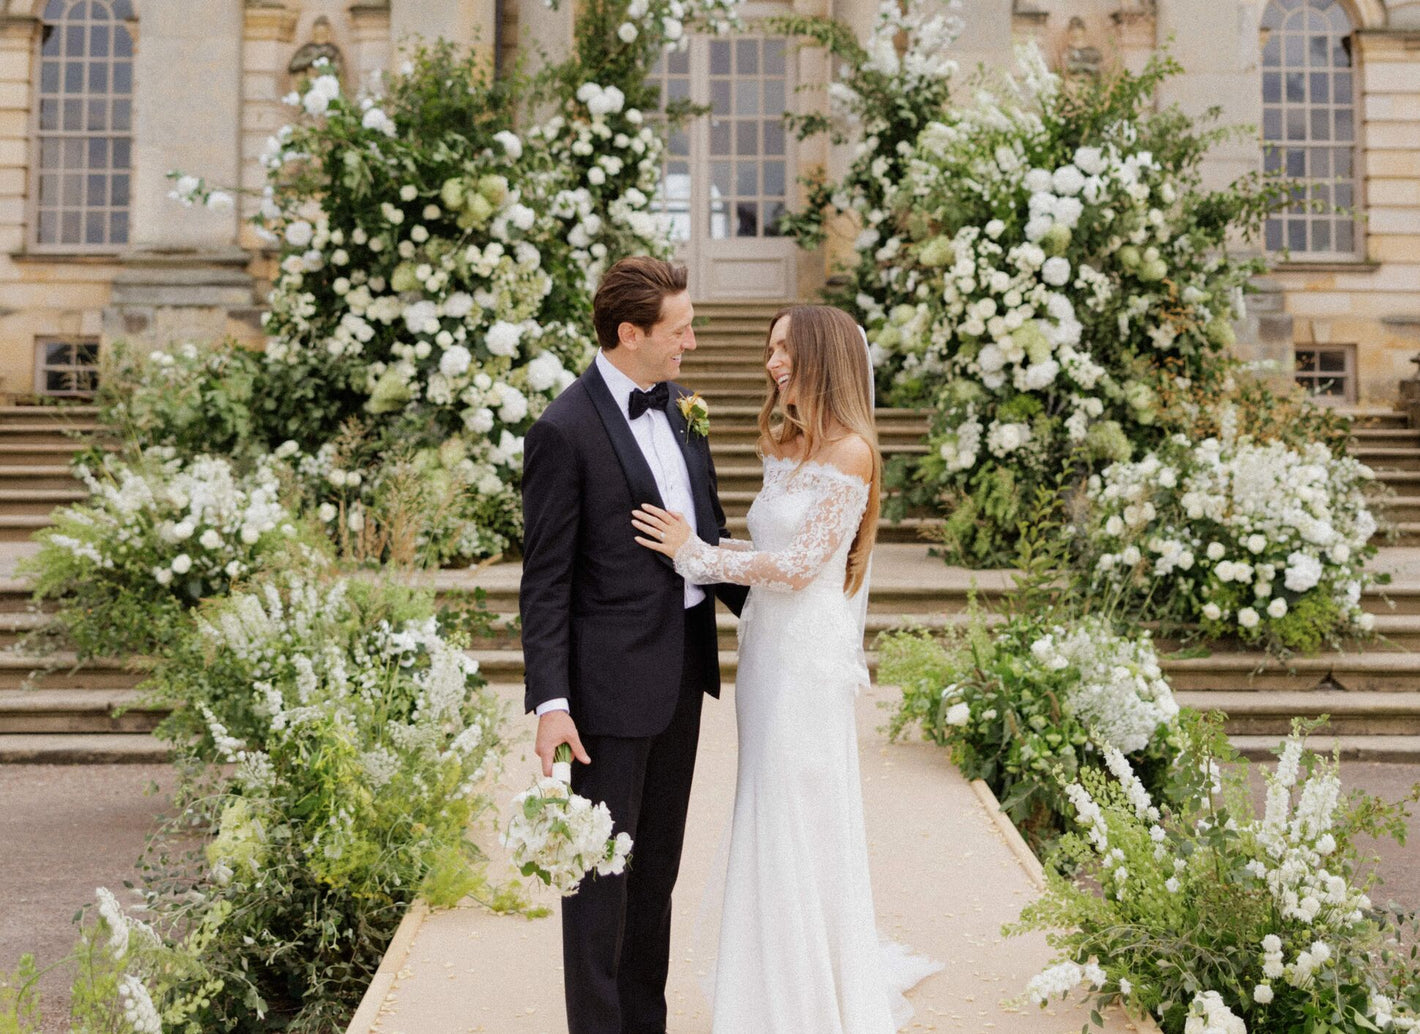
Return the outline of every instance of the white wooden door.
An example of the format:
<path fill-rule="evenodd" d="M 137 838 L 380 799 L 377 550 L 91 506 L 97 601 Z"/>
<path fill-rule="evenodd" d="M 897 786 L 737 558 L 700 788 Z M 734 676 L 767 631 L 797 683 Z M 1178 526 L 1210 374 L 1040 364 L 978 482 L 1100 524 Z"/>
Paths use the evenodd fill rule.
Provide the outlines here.
<path fill-rule="evenodd" d="M 785 38 L 748 32 L 731 38 L 695 37 L 686 51 L 663 57 L 654 74 L 664 101 L 689 100 L 710 112 L 671 132 L 658 206 L 670 216 L 679 256 L 690 268 L 692 298 L 705 301 L 782 300 L 796 296 L 796 246 L 778 231 L 777 222 L 786 207 L 795 179 L 793 144 L 782 117 L 795 98 L 791 51 Z"/>

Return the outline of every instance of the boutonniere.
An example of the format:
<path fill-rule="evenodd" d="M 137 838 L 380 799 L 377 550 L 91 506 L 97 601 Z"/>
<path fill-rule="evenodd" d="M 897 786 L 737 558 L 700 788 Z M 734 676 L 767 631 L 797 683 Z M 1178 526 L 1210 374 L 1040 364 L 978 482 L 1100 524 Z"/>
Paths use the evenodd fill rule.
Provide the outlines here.
<path fill-rule="evenodd" d="M 690 433 L 708 439 L 709 427 L 709 405 L 699 393 L 688 394 L 677 397 L 677 404 L 683 417 L 686 421 Z"/>

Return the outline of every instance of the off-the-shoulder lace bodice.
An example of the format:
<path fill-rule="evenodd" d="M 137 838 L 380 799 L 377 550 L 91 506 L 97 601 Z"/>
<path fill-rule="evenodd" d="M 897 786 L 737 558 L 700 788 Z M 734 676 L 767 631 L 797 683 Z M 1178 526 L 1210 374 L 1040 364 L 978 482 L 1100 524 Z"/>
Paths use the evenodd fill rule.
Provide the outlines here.
<path fill-rule="evenodd" d="M 827 464 L 766 457 L 764 484 L 747 517 L 754 545 L 735 541 L 714 548 L 693 535 L 675 556 L 675 569 L 688 580 L 698 584 L 728 582 L 779 591 L 800 591 L 818 582 L 843 587 L 847 556 L 867 504 L 870 485 L 855 476 Z"/>

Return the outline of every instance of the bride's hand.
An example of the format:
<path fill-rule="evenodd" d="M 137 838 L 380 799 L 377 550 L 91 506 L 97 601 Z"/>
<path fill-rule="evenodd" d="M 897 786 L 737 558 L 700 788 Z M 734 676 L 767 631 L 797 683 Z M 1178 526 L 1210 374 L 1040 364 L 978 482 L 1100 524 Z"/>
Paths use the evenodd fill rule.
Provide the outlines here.
<path fill-rule="evenodd" d="M 643 504 L 632 515 L 632 525 L 646 537 L 637 536 L 635 540 L 638 544 L 673 558 L 692 533 L 689 523 L 680 513 L 665 510 L 652 504 Z"/>

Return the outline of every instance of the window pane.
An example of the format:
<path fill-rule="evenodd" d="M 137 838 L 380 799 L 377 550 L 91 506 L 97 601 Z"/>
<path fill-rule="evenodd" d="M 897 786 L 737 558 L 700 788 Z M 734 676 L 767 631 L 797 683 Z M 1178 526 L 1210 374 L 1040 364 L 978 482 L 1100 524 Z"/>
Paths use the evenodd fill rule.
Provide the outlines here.
<path fill-rule="evenodd" d="M 1325 178 L 1330 176 L 1330 148 L 1314 148 L 1309 151 L 1310 175 L 1314 177 Z"/>
<path fill-rule="evenodd" d="M 1287 220 L 1287 247 L 1293 251 L 1301 252 L 1306 250 L 1307 244 L 1306 220 L 1296 218 Z"/>
<path fill-rule="evenodd" d="M 88 115 L 85 130 L 92 132 L 101 132 L 107 130 L 108 105 L 106 100 L 89 100 L 87 108 Z"/>
<path fill-rule="evenodd" d="M 786 184 L 785 165 L 782 161 L 767 161 L 763 163 L 764 177 L 764 183 L 763 194 L 768 197 L 784 197 Z"/>
<path fill-rule="evenodd" d="M 736 193 L 741 196 L 758 194 L 758 163 L 751 161 L 741 161 L 736 163 Z"/>
<path fill-rule="evenodd" d="M 739 202 L 736 207 L 736 237 L 757 237 L 758 219 L 758 212 L 757 205 L 753 202 Z"/>
<path fill-rule="evenodd" d="M 131 149 L 131 140 L 127 137 L 117 137 L 112 140 L 112 168 L 126 170 L 131 167 L 130 153 Z"/>
<path fill-rule="evenodd" d="M 38 219 L 38 240 L 43 243 L 58 243 L 59 235 L 59 215 L 57 211 L 51 210 L 41 210 Z"/>
<path fill-rule="evenodd" d="M 1329 55 L 1331 38 L 1327 35 L 1314 35 L 1309 38 L 1309 64 L 1313 67 L 1325 67 L 1330 64 L 1328 59 Z"/>
<path fill-rule="evenodd" d="M 107 93 L 109 88 L 108 83 L 108 64 L 103 62 L 94 62 L 89 64 L 89 93 Z"/>
<path fill-rule="evenodd" d="M 1335 251 L 1346 253 L 1355 251 L 1354 227 L 1351 221 L 1343 219 L 1336 222 L 1335 227 Z"/>
<path fill-rule="evenodd" d="M 53 95 L 59 91 L 60 83 L 60 66 L 59 62 L 46 61 L 42 63 L 41 76 L 41 92 Z"/>
<path fill-rule="evenodd" d="M 1276 107 L 1268 107 L 1264 109 L 1263 126 L 1263 134 L 1265 140 L 1282 140 L 1282 120 L 1281 109 Z"/>
<path fill-rule="evenodd" d="M 128 94 L 132 93 L 132 63 L 127 60 L 113 63 L 113 89 L 115 93 Z"/>
<path fill-rule="evenodd" d="M 126 207 L 129 203 L 129 176 L 124 174 L 112 176 L 111 187 L 112 205 Z"/>
<path fill-rule="evenodd" d="M 1344 373 L 1346 366 L 1344 353 L 1337 350 L 1325 350 L 1318 353 L 1320 371 L 1327 373 Z"/>
<path fill-rule="evenodd" d="M 1318 141 L 1330 140 L 1331 112 L 1326 108 L 1311 108 L 1310 128 L 1311 130 L 1310 139 Z"/>
<path fill-rule="evenodd" d="M 70 61 L 64 65 L 64 88 L 67 93 L 80 93 L 83 89 L 84 78 L 83 74 L 84 66 L 83 61 Z"/>
<path fill-rule="evenodd" d="M 669 155 L 684 156 L 689 155 L 690 151 L 689 133 L 684 127 L 671 130 L 668 136 L 668 151 Z"/>
<path fill-rule="evenodd" d="M 81 365 L 96 365 L 98 361 L 99 344 L 90 342 L 75 345 L 75 362 Z"/>
<path fill-rule="evenodd" d="M 764 203 L 762 207 L 763 212 L 762 223 L 763 235 L 767 237 L 777 237 L 782 235 L 777 222 L 782 216 L 785 210 L 783 202 L 775 201 Z"/>
<path fill-rule="evenodd" d="M 1284 40 L 1285 64 L 1294 67 L 1304 66 L 1305 50 L 1305 38 L 1299 35 L 1285 35 Z"/>
<path fill-rule="evenodd" d="M 710 162 L 711 190 L 713 196 L 725 197 L 731 194 L 731 164 L 727 162 Z"/>
<path fill-rule="evenodd" d="M 786 110 L 785 97 L 785 83 L 781 80 L 774 79 L 764 81 L 764 93 L 763 112 L 767 115 L 778 118 Z"/>
<path fill-rule="evenodd" d="M 1299 148 L 1287 149 L 1286 156 L 1286 175 L 1290 178 L 1301 178 L 1306 176 L 1306 150 Z"/>
<path fill-rule="evenodd" d="M 1321 219 L 1313 223 L 1312 249 L 1318 251 L 1331 251 L 1331 220 Z"/>
<path fill-rule="evenodd" d="M 736 153 L 742 156 L 750 155 L 757 156 L 759 152 L 758 142 L 758 131 L 759 125 L 757 121 L 747 120 L 738 123 L 736 127 Z"/>
<path fill-rule="evenodd" d="M 89 55 L 95 57 L 108 57 L 110 48 L 110 28 L 106 25 L 94 25 L 90 31 Z"/>
<path fill-rule="evenodd" d="M 674 78 L 668 81 L 666 92 L 668 101 L 684 101 L 690 99 L 690 84 L 688 80 L 683 78 Z"/>
<path fill-rule="evenodd" d="M 755 81 L 740 81 L 735 84 L 735 113 L 742 116 L 756 115 L 760 113 L 760 96 L 759 83 Z"/>
<path fill-rule="evenodd" d="M 88 213 L 85 222 L 85 243 L 91 245 L 97 245 L 105 243 L 105 231 L 107 220 L 103 212 L 92 211 Z"/>
<path fill-rule="evenodd" d="M 1335 120 L 1335 139 L 1350 141 L 1353 137 L 1353 117 L 1351 108 L 1335 108 L 1334 112 Z"/>
<path fill-rule="evenodd" d="M 62 127 L 64 131 L 78 132 L 83 130 L 83 102 L 79 100 L 64 100 L 63 105 L 63 118 Z"/>
<path fill-rule="evenodd" d="M 76 211 L 66 211 L 62 213 L 61 228 L 61 243 L 70 244 L 81 244 L 81 213 Z"/>
<path fill-rule="evenodd" d="M 131 101 L 115 99 L 112 105 L 112 129 L 116 131 L 128 131 L 131 126 Z"/>
<path fill-rule="evenodd" d="M 84 25 L 71 25 L 64 30 L 64 54 L 69 57 L 82 57 L 86 54 L 85 31 Z"/>
<path fill-rule="evenodd" d="M 73 362 L 73 348 L 68 342 L 49 342 L 44 345 L 44 365 L 51 366 L 67 365 Z"/>
<path fill-rule="evenodd" d="M 1337 183 L 1334 188 L 1334 194 L 1335 204 L 1337 208 L 1348 209 L 1354 204 L 1353 185 L 1349 182 L 1344 183 Z"/>
<path fill-rule="evenodd" d="M 87 179 L 87 196 L 86 200 L 88 205 L 98 207 L 105 207 L 108 203 L 108 177 L 104 175 L 89 175 Z"/>
<path fill-rule="evenodd" d="M 113 51 L 115 57 L 128 58 L 133 57 L 132 37 L 128 30 L 121 26 L 115 28 L 113 39 Z"/>
<path fill-rule="evenodd" d="M 1291 108 L 1286 110 L 1286 138 L 1290 141 L 1298 141 L 1306 139 L 1306 110 L 1301 108 Z"/>
<path fill-rule="evenodd" d="M 41 206 L 53 206 L 59 202 L 59 186 L 60 176 L 52 174 L 39 176 L 39 202 Z"/>
<path fill-rule="evenodd" d="M 759 44 L 757 40 L 750 39 L 736 41 L 736 72 L 740 75 L 759 75 Z"/>
<path fill-rule="evenodd" d="M 1350 73 L 1336 73 L 1332 78 L 1334 101 L 1339 104 L 1348 104 L 1352 101 L 1351 78 Z"/>
<path fill-rule="evenodd" d="M 39 112 L 39 126 L 42 131 L 51 131 L 59 128 L 59 102 L 53 99 L 45 98 L 40 101 Z"/>
<path fill-rule="evenodd" d="M 711 104 L 714 114 L 727 115 L 731 113 L 731 83 L 727 80 L 721 79 L 712 81 L 710 85 L 711 93 Z"/>
<path fill-rule="evenodd" d="M 83 175 L 78 174 L 64 175 L 63 204 L 68 207 L 76 207 L 82 204 Z"/>
<path fill-rule="evenodd" d="M 1283 230 L 1281 220 L 1274 218 L 1267 221 L 1265 236 L 1265 245 L 1268 251 L 1280 251 L 1283 247 Z"/>
<path fill-rule="evenodd" d="M 763 124 L 764 155 L 780 155 L 784 153 L 785 133 L 785 127 L 781 121 L 768 121 Z"/>
<path fill-rule="evenodd" d="M 710 74 L 718 76 L 727 76 L 732 73 L 731 64 L 731 45 L 729 41 L 721 40 L 711 40 L 710 45 Z"/>
<path fill-rule="evenodd" d="M 110 227 L 109 244 L 126 244 L 128 240 L 128 233 L 129 217 L 127 211 L 115 211 L 110 218 Z"/>
<path fill-rule="evenodd" d="M 778 38 L 772 38 L 764 40 L 764 74 L 771 76 L 781 76 L 785 74 L 785 41 Z"/>
<path fill-rule="evenodd" d="M 1301 103 L 1305 101 L 1305 92 L 1306 74 L 1301 72 L 1291 72 L 1286 75 L 1286 102 L 1291 103 Z"/>
<path fill-rule="evenodd" d="M 711 121 L 709 149 L 712 155 L 721 156 L 730 154 L 731 148 L 731 121 L 726 119 L 720 119 Z"/>
<path fill-rule="evenodd" d="M 109 160 L 109 139 L 99 137 L 91 137 L 88 142 L 88 167 L 92 169 L 107 169 Z"/>
<path fill-rule="evenodd" d="M 1341 177 L 1350 177 L 1353 173 L 1352 151 L 1348 148 L 1337 148 L 1332 151 L 1334 174 Z"/>
<path fill-rule="evenodd" d="M 688 49 L 683 51 L 673 51 L 668 56 L 667 64 L 668 70 L 672 75 L 685 76 L 689 75 L 690 67 L 690 55 Z"/>
<path fill-rule="evenodd" d="M 1310 100 L 1314 103 L 1328 103 L 1330 98 L 1330 76 L 1324 72 L 1320 73 L 1313 72 L 1309 77 Z"/>
<path fill-rule="evenodd" d="M 1268 72 L 1263 74 L 1263 102 L 1271 104 L 1279 103 L 1282 98 L 1281 77 L 1280 73 Z"/>

